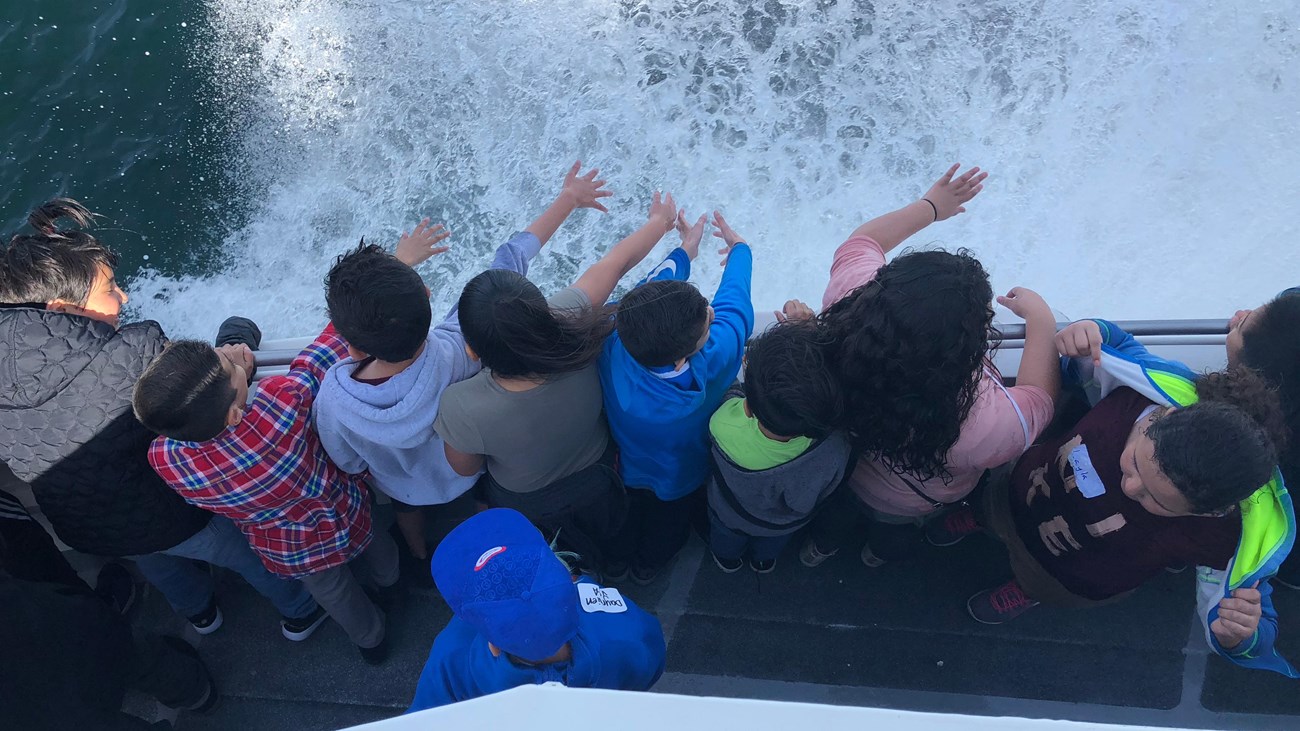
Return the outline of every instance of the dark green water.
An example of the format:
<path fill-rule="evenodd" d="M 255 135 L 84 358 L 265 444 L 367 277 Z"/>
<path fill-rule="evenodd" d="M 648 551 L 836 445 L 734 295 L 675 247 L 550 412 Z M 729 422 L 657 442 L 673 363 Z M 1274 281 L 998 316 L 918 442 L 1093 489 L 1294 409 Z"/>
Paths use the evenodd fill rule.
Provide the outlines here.
<path fill-rule="evenodd" d="M 221 254 L 215 245 L 236 216 L 220 202 L 233 199 L 222 171 L 227 136 L 220 108 L 216 110 L 209 71 L 195 61 L 206 32 L 202 3 L 189 0 L 175 2 L 58 0 L 11 0 L 0 7 L 0 129 L 4 133 L 0 167 L 0 213 L 6 238 L 21 226 L 28 210 L 54 196 L 74 196 L 104 216 L 100 236 L 123 255 L 123 272 L 134 272 L 145 262 L 167 273 L 202 270 Z"/>

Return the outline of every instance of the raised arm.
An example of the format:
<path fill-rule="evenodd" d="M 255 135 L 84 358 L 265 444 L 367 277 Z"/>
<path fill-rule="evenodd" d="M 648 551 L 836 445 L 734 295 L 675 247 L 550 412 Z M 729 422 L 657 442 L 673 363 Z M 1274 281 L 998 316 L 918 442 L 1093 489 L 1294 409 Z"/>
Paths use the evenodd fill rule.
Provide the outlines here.
<path fill-rule="evenodd" d="M 953 164 L 923 197 L 901 208 L 868 221 L 857 228 L 849 238 L 864 236 L 876 240 L 885 254 L 933 222 L 941 221 L 964 212 L 964 205 L 979 193 L 988 174 L 975 167 L 954 178 L 961 164 Z"/>
<path fill-rule="evenodd" d="M 998 296 L 997 302 L 1025 320 L 1025 340 L 1016 381 L 1017 385 L 1032 385 L 1043 389 L 1054 402 L 1057 398 L 1062 380 L 1055 341 L 1056 332 L 1054 315 L 1046 302 L 1037 292 L 1016 286 L 1004 296 Z"/>
<path fill-rule="evenodd" d="M 565 178 L 561 192 L 546 210 L 531 224 L 525 229 L 527 233 L 535 235 L 539 241 L 539 246 L 546 244 L 571 213 L 579 208 L 592 208 L 604 213 L 608 211 L 598 200 L 613 195 L 612 191 L 602 189 L 606 181 L 596 179 L 599 171 L 596 167 L 580 177 L 581 161 L 577 161 L 570 169 Z"/>
<path fill-rule="evenodd" d="M 617 283 L 625 274 L 644 259 L 666 233 L 673 229 L 677 216 L 676 206 L 670 193 L 663 196 L 657 191 L 653 197 L 647 221 L 643 226 L 610 249 L 601 259 L 586 270 L 572 286 L 587 294 L 592 307 L 599 307 L 605 304 Z"/>

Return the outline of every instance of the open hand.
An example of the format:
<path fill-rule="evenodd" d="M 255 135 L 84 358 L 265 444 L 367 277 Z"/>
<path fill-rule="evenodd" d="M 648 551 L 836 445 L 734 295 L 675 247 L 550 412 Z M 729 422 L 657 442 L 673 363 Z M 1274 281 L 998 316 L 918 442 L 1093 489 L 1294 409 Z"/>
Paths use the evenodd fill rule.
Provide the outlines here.
<path fill-rule="evenodd" d="M 579 175 L 582 163 L 578 160 L 571 168 L 565 178 L 561 194 L 568 197 L 576 208 L 591 208 L 604 212 L 608 212 L 606 207 L 600 203 L 599 199 L 612 196 L 613 192 L 603 188 L 607 181 L 597 179 L 599 168 L 593 168 L 583 175 Z"/>
<path fill-rule="evenodd" d="M 1063 356 L 1070 357 L 1090 357 L 1096 366 L 1100 366 L 1102 350 L 1102 337 L 1099 325 L 1094 320 L 1080 320 L 1069 325 L 1055 335 L 1055 342 L 1058 353 Z"/>
<path fill-rule="evenodd" d="M 979 168 L 974 167 L 954 179 L 954 175 L 961 165 L 957 162 L 929 189 L 923 198 L 934 205 L 935 221 L 941 221 L 966 211 L 964 204 L 976 196 L 982 189 L 982 183 L 988 176 L 988 172 L 981 172 Z"/>
<path fill-rule="evenodd" d="M 1230 652 L 1252 637 L 1257 630 L 1262 615 L 1261 594 L 1258 589 L 1259 581 L 1249 588 L 1240 588 L 1233 591 L 1231 597 L 1222 599 L 1219 603 L 1218 617 L 1209 627 L 1221 646 Z"/>
<path fill-rule="evenodd" d="M 792 299 L 786 302 L 782 310 L 774 313 L 778 322 L 782 323 L 794 321 L 802 321 L 809 320 L 815 317 L 814 311 L 806 304 L 801 301 Z"/>
<path fill-rule="evenodd" d="M 718 229 L 713 234 L 714 236 L 722 239 L 725 245 L 718 252 L 722 258 L 722 262 L 725 266 L 729 258 L 731 252 L 737 243 L 743 242 L 743 238 L 732 229 L 720 212 L 715 210 L 713 224 Z"/>
<path fill-rule="evenodd" d="M 697 258 L 702 237 L 707 221 L 707 215 L 701 215 L 694 224 L 688 224 L 685 210 L 679 210 L 676 221 L 676 228 L 681 237 L 681 247 L 692 261 Z"/>
<path fill-rule="evenodd" d="M 399 239 L 395 254 L 396 258 L 409 266 L 413 267 L 435 255 L 443 253 L 449 250 L 449 246 L 438 246 L 438 244 L 450 236 L 451 232 L 446 230 L 443 224 L 428 225 L 430 219 L 426 217 L 410 232 L 404 232 Z"/>
<path fill-rule="evenodd" d="M 657 190 L 653 195 L 647 219 L 652 222 L 657 221 L 662 222 L 665 232 L 673 228 L 677 217 L 677 209 L 671 193 L 662 194 Z"/>
<path fill-rule="evenodd" d="M 1036 320 L 1041 321 L 1054 321 L 1054 317 L 1048 304 L 1037 292 L 1023 287 L 1014 287 L 1006 295 L 997 297 L 997 302 L 1027 322 Z"/>

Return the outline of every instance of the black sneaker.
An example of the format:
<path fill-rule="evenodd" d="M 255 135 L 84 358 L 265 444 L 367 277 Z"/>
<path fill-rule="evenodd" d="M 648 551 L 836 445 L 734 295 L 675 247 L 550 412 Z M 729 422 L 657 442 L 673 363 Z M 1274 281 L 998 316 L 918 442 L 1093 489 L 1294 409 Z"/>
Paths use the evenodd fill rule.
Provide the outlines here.
<path fill-rule="evenodd" d="M 388 644 L 387 637 L 376 646 L 371 648 L 358 648 L 363 659 L 368 665 L 377 666 L 382 664 L 387 660 L 388 654 Z"/>
<path fill-rule="evenodd" d="M 640 566 L 633 566 L 630 570 L 629 575 L 633 583 L 641 586 L 645 586 L 654 582 L 659 576 L 661 569 L 657 567 L 653 568 Z"/>
<path fill-rule="evenodd" d="M 776 564 L 776 559 L 762 560 L 756 560 L 751 558 L 749 561 L 750 568 L 758 574 L 768 574 L 773 572 Z"/>
<path fill-rule="evenodd" d="M 181 706 L 181 709 L 200 714 L 207 714 L 214 710 L 218 704 L 221 697 L 209 670 L 196 649 L 181 638 L 167 635 L 161 638 L 164 643 L 180 653 L 195 659 L 201 666 L 206 683 L 204 688 L 198 699 L 191 703 Z"/>
<path fill-rule="evenodd" d="M 417 557 L 403 544 L 403 548 L 399 553 L 399 571 L 403 581 L 413 588 L 428 589 L 434 586 L 431 572 L 430 559 Z"/>
<path fill-rule="evenodd" d="M 119 613 L 123 615 L 127 614 L 135 604 L 139 595 L 138 587 L 130 573 L 123 565 L 117 562 L 111 562 L 104 565 L 99 572 L 95 589 L 95 593 Z"/>
<path fill-rule="evenodd" d="M 280 622 L 283 636 L 290 641 L 303 641 L 309 638 L 324 622 L 329 616 L 322 606 L 318 605 L 314 612 L 302 618 L 295 618 L 283 617 Z"/>
<path fill-rule="evenodd" d="M 210 601 L 209 606 L 203 611 L 187 618 L 192 627 L 201 635 L 209 635 L 216 631 L 222 626 L 224 619 L 222 612 L 214 597 Z"/>
<path fill-rule="evenodd" d="M 629 566 L 627 562 L 618 561 L 606 564 L 602 573 L 605 582 L 610 583 L 621 583 L 627 580 L 629 575 Z"/>
<path fill-rule="evenodd" d="M 743 567 L 744 563 L 742 559 L 725 559 L 720 557 L 715 553 L 711 553 L 714 562 L 722 572 L 729 574 L 737 572 Z"/>

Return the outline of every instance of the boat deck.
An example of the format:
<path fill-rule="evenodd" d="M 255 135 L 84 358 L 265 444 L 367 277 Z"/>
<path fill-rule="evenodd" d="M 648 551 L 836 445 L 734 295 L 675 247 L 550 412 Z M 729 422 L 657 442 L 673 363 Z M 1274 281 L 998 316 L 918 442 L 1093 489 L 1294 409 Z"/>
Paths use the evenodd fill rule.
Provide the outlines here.
<path fill-rule="evenodd" d="M 695 538 L 654 585 L 624 587 L 625 593 L 661 618 L 668 641 L 667 671 L 655 690 L 674 693 L 747 697 L 990 715 L 1010 715 L 1191 728 L 1296 729 L 1300 724 L 1300 685 L 1269 673 L 1243 671 L 1208 653 L 1193 614 L 1193 572 L 1163 576 L 1121 603 L 1089 610 L 1037 609 L 1008 626 L 981 626 L 967 616 L 964 603 L 970 594 L 1009 578 L 1004 551 L 994 540 L 977 535 L 950 549 L 932 548 L 914 562 L 869 570 L 854 554 L 838 556 L 815 570 L 799 564 L 793 543 L 773 574 L 760 577 L 748 570 L 725 576 Z M 337 625 L 327 624 L 306 643 L 289 643 L 279 635 L 276 612 L 234 576 L 223 575 L 219 591 L 226 623 L 219 632 L 199 639 L 152 591 L 133 617 L 138 626 L 182 633 L 197 645 L 216 675 L 225 699 L 211 717 L 180 716 L 177 727 L 185 731 L 341 728 L 399 714 L 408 703 L 434 637 L 450 614 L 433 589 L 417 589 L 390 614 L 391 657 L 383 667 L 366 666 Z M 1282 648 L 1300 658 L 1300 592 L 1279 588 L 1276 603 L 1283 617 Z M 133 699 L 140 715 L 155 715 L 156 705 Z M 443 533 L 453 524 L 447 519 L 434 528 Z M 392 519 L 384 507 L 379 520 Z"/>

